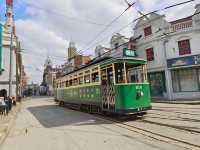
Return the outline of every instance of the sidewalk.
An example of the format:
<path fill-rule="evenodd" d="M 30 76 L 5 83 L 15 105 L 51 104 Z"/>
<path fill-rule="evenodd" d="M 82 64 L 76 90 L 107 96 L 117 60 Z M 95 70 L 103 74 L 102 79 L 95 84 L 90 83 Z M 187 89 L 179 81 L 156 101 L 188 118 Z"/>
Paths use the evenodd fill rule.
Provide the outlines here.
<path fill-rule="evenodd" d="M 13 125 L 18 112 L 19 112 L 21 107 L 21 103 L 17 103 L 17 105 L 12 108 L 12 111 L 10 111 L 8 116 L 4 116 L 3 115 L 1 116 L 0 114 L 0 146 L 3 143 L 9 132 Z"/>
<path fill-rule="evenodd" d="M 200 99 L 192 99 L 188 100 L 190 99 L 185 99 L 171 100 L 164 99 L 152 98 L 152 103 L 160 103 L 175 104 L 180 104 L 195 105 L 200 105 Z"/>

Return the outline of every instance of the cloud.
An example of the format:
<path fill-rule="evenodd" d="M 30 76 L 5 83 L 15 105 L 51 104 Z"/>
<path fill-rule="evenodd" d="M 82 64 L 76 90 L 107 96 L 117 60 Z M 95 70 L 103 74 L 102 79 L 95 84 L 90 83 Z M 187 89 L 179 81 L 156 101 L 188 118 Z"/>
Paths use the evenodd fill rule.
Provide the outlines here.
<path fill-rule="evenodd" d="M 32 81 L 40 82 L 41 80 L 42 72 L 38 72 L 38 68 L 42 68 L 44 61 L 47 57 L 47 55 L 51 55 L 54 62 L 55 63 L 60 63 L 64 61 L 64 57 L 67 53 L 63 50 L 65 49 L 67 45 L 67 41 L 63 39 L 59 36 L 57 36 L 55 32 L 49 30 L 43 26 L 42 26 L 31 20 L 21 20 L 21 19 L 16 21 L 17 31 L 17 33 L 20 37 L 22 49 L 23 59 L 24 65 L 26 66 L 27 70 L 29 76 L 32 77 Z"/>

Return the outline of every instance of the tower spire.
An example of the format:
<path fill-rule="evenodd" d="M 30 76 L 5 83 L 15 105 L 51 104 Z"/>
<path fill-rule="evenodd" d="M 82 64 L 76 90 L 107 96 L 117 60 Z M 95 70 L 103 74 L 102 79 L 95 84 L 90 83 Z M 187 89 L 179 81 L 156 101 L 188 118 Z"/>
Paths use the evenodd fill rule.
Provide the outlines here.
<path fill-rule="evenodd" d="M 6 19 L 5 28 L 9 30 L 9 29 L 14 27 L 13 24 L 14 24 L 13 17 L 14 17 L 13 14 L 13 0 L 6 0 Z"/>

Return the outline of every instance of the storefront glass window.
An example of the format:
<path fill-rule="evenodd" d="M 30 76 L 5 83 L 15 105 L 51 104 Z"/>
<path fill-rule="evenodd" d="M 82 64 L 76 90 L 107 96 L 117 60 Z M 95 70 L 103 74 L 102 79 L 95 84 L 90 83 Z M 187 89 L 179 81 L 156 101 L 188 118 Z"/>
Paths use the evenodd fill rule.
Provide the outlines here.
<path fill-rule="evenodd" d="M 197 80 L 198 81 L 196 69 L 183 69 L 185 70 L 180 70 L 180 82 L 181 90 L 184 91 L 198 91 L 198 84 Z"/>
<path fill-rule="evenodd" d="M 177 71 L 172 71 L 172 83 L 174 92 L 179 92 L 180 91 L 179 82 L 179 72 Z"/>
<path fill-rule="evenodd" d="M 182 69 L 178 70 L 172 71 L 172 79 L 174 92 L 194 92 L 199 91 L 199 85 L 198 78 L 197 69 Z"/>

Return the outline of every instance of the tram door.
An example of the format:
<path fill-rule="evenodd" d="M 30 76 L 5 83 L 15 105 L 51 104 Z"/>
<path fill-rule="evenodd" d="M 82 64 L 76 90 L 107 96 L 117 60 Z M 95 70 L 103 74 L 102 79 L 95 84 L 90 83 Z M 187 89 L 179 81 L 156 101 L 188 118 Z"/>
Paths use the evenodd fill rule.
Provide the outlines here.
<path fill-rule="evenodd" d="M 102 85 L 101 85 L 102 101 L 102 110 L 105 111 L 111 111 L 111 112 L 115 110 L 115 100 L 114 95 L 115 97 L 114 90 L 114 77 L 113 68 L 111 67 L 103 69 L 101 71 L 101 81 Z"/>

